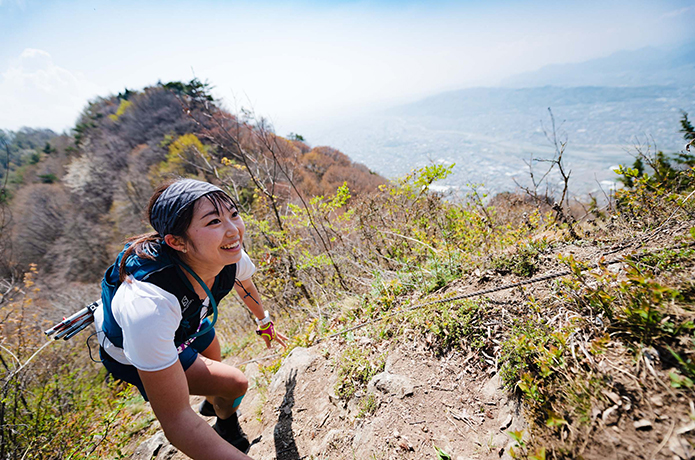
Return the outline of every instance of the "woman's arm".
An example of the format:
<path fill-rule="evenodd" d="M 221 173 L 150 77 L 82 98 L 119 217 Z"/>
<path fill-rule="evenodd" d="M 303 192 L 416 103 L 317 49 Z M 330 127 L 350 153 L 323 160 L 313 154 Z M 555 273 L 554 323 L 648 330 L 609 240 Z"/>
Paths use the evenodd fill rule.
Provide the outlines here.
<path fill-rule="evenodd" d="M 194 460 L 251 460 L 248 456 L 239 451 L 217 434 L 205 421 L 194 412 L 189 403 L 189 391 L 187 379 L 179 361 L 164 370 L 151 372 L 138 370 L 153 410 L 162 427 L 167 438 L 176 447 Z"/>
<path fill-rule="evenodd" d="M 265 311 L 262 305 L 260 295 L 251 278 L 243 281 L 236 280 L 235 289 L 237 293 L 242 299 L 242 300 L 256 318 L 260 320 L 264 319 L 265 315 Z"/>
<path fill-rule="evenodd" d="M 235 289 L 237 293 L 242 299 L 244 303 L 258 320 L 261 320 L 265 318 L 265 311 L 262 305 L 260 295 L 251 278 L 241 281 L 237 280 L 235 284 Z M 276 331 L 276 335 L 275 339 L 285 348 L 287 337 Z M 270 342 L 264 335 L 264 339 L 268 348 L 270 348 Z"/>

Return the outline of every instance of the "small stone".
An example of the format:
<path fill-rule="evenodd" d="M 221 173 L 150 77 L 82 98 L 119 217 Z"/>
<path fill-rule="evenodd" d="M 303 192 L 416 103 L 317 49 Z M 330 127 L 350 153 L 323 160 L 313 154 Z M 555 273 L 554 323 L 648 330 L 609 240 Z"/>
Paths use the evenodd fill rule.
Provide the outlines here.
<path fill-rule="evenodd" d="M 608 409 L 603 412 L 602 417 L 603 422 L 607 425 L 613 425 L 617 423 L 619 419 L 618 406 L 614 405 Z"/>
<path fill-rule="evenodd" d="M 368 384 L 367 387 L 368 392 L 374 392 L 378 390 L 389 395 L 395 395 L 402 399 L 407 396 L 413 395 L 414 391 L 414 385 L 408 377 L 396 374 L 391 374 L 387 372 L 381 372 L 373 377 Z"/>
<path fill-rule="evenodd" d="M 481 393 L 484 398 L 483 399 L 487 401 L 492 401 L 498 397 L 498 391 L 501 386 L 501 382 L 498 374 L 491 377 L 482 388 Z"/>
<path fill-rule="evenodd" d="M 407 451 L 413 451 L 414 449 L 412 445 L 406 437 L 404 436 L 399 443 L 399 447 L 404 450 Z"/>
<path fill-rule="evenodd" d="M 620 405 L 621 403 L 621 399 L 619 395 L 614 392 L 606 390 L 603 390 L 602 393 L 612 402 L 616 405 Z"/>
<path fill-rule="evenodd" d="M 662 407 L 664 405 L 662 396 L 660 395 L 655 395 L 649 398 L 649 399 L 652 404 L 658 407 Z"/>
<path fill-rule="evenodd" d="M 502 431 L 506 429 L 511 425 L 513 418 L 511 414 L 510 415 L 509 413 L 500 426 L 499 430 Z"/>
<path fill-rule="evenodd" d="M 634 422 L 634 426 L 636 430 L 642 430 L 644 431 L 651 430 L 653 427 L 652 423 L 649 420 L 643 419 Z"/>
<path fill-rule="evenodd" d="M 339 405 L 342 403 L 341 402 L 340 398 L 336 395 L 334 390 L 333 389 L 329 389 L 327 393 L 328 393 L 328 398 L 331 403 L 335 405 Z"/>
<path fill-rule="evenodd" d="M 676 434 L 679 435 L 695 430 L 695 422 L 692 422 L 688 424 L 680 427 L 676 430 Z"/>

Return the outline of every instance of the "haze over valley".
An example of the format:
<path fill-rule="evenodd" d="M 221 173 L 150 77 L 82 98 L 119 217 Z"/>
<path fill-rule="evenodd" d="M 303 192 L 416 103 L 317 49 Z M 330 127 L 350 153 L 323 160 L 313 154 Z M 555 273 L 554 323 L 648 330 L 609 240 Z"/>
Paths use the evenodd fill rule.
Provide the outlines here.
<path fill-rule="evenodd" d="M 331 145 L 389 178 L 407 174 L 410 170 L 433 162 L 457 165 L 452 176 L 444 183 L 450 187 L 466 189 L 468 183 L 482 183 L 492 192 L 515 189 L 515 181 L 528 182 L 528 161 L 532 158 L 552 158 L 554 147 L 546 136 L 553 131 L 548 108 L 552 109 L 559 138 L 568 140 L 565 158 L 572 172 L 571 187 L 575 194 L 597 193 L 602 188 L 606 191 L 615 184 L 616 176 L 613 170 L 618 164 L 631 165 L 637 148 L 678 152 L 684 147 L 679 122 L 683 111 L 695 115 L 695 42 L 675 49 L 660 50 L 649 48 L 566 66 L 553 66 L 507 79 L 506 86 L 464 89 L 437 94 L 412 103 L 343 120 L 339 123 L 319 125 L 302 132 L 310 142 Z M 569 86 L 584 81 L 594 86 Z M 514 84 L 537 86 L 516 88 Z M 614 86 L 623 80 L 626 85 Z"/>

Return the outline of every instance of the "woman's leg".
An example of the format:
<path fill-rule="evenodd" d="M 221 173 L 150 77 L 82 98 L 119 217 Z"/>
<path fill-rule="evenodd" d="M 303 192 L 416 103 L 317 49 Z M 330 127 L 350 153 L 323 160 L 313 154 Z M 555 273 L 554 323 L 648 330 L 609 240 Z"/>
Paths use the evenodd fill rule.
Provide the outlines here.
<path fill-rule="evenodd" d="M 221 347 L 217 336 L 215 336 L 209 346 L 202 351 L 198 352 L 208 358 L 215 361 L 221 361 Z"/>
<path fill-rule="evenodd" d="M 241 401 L 241 397 L 245 396 L 248 386 L 248 380 L 241 371 L 233 367 L 199 355 L 193 364 L 185 371 L 190 393 L 196 395 L 200 395 L 212 398 L 215 411 L 220 419 L 226 419 L 235 413 Z"/>
<path fill-rule="evenodd" d="M 216 334 L 209 346 L 200 352 L 201 355 L 214 361 L 221 361 L 221 347 L 218 339 Z M 214 405 L 213 397 L 208 396 L 206 399 L 210 404 Z"/>

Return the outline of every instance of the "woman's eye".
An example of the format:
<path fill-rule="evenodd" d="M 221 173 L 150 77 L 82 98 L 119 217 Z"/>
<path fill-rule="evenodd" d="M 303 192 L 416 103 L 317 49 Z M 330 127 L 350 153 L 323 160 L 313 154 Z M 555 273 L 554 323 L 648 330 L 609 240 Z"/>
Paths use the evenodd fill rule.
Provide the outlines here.
<path fill-rule="evenodd" d="M 234 211 L 231 213 L 231 217 L 234 218 L 238 217 L 239 216 L 239 212 L 238 211 Z"/>
<path fill-rule="evenodd" d="M 209 225 L 213 225 L 218 223 L 221 222 L 219 219 L 215 219 L 211 220 L 208 224 Z"/>

